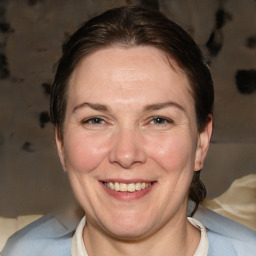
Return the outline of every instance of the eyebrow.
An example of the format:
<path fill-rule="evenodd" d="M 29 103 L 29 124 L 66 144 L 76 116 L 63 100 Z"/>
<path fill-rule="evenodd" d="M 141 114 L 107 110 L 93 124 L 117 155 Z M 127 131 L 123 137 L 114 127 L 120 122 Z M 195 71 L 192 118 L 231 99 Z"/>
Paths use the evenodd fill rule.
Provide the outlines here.
<path fill-rule="evenodd" d="M 175 107 L 179 109 L 184 112 L 185 112 L 185 109 L 179 104 L 175 102 L 171 101 L 167 101 L 167 102 L 153 104 L 147 105 L 142 109 L 146 112 L 157 110 L 160 110 L 169 107 Z M 84 102 L 74 107 L 73 112 L 77 112 L 76 111 L 85 107 L 89 107 L 97 111 L 108 112 L 110 112 L 109 108 L 105 105 L 97 103 L 94 103 Z"/>
<path fill-rule="evenodd" d="M 184 113 L 185 111 L 185 109 L 179 104 L 175 102 L 171 101 L 167 101 L 167 102 L 160 103 L 148 105 L 144 107 L 144 111 L 148 112 L 149 111 L 159 110 L 169 107 L 175 107 L 183 111 Z"/>
<path fill-rule="evenodd" d="M 102 104 L 94 103 L 84 102 L 74 107 L 73 112 L 75 112 L 80 109 L 85 107 L 89 107 L 93 109 L 98 111 L 109 112 L 109 110 L 107 106 Z"/>

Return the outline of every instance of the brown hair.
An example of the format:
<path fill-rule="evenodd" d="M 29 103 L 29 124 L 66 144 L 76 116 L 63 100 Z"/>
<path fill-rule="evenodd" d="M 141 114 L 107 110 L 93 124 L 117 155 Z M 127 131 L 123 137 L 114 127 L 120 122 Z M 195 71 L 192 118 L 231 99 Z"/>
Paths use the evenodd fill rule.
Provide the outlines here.
<path fill-rule="evenodd" d="M 67 100 L 66 96 L 70 77 L 80 60 L 89 54 L 101 48 L 113 46 L 127 47 L 142 46 L 153 46 L 165 52 L 185 73 L 189 80 L 195 105 L 196 117 L 198 131 L 202 132 L 209 121 L 209 114 L 212 114 L 213 108 L 214 95 L 212 78 L 205 60 L 202 55 L 200 50 L 193 40 L 181 27 L 158 12 L 138 7 L 127 7 L 129 6 L 109 10 L 85 23 L 74 33 L 66 44 L 63 51 L 63 55 L 60 59 L 52 89 L 50 111 L 52 122 L 57 127 L 60 138 L 63 139 L 63 127 L 65 116 Z M 196 211 L 198 204 L 206 197 L 206 190 L 199 177 L 201 171 L 197 171 L 194 175 L 189 191 L 189 198 L 195 202 L 196 206 L 192 214 Z"/>

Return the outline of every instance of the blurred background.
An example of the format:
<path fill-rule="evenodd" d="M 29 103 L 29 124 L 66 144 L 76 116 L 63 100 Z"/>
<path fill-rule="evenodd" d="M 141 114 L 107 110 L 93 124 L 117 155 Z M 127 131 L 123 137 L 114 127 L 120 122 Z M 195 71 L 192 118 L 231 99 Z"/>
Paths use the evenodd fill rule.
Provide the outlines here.
<path fill-rule="evenodd" d="M 215 84 L 215 116 L 214 135 L 212 139 L 211 147 L 202 174 L 202 178 L 208 190 L 208 198 L 212 198 L 221 194 L 229 187 L 233 180 L 251 173 L 256 173 L 256 0 L 250 0 L 192 0 L 72 0 L 0 0 L 0 216 L 11 217 L 30 214 L 45 214 L 55 209 L 76 205 L 69 184 L 66 174 L 62 170 L 58 159 L 54 141 L 53 127 L 49 121 L 49 100 L 50 88 L 57 62 L 62 52 L 63 45 L 69 36 L 86 20 L 112 7 L 141 4 L 159 10 L 183 27 L 197 42 L 208 60 Z"/>

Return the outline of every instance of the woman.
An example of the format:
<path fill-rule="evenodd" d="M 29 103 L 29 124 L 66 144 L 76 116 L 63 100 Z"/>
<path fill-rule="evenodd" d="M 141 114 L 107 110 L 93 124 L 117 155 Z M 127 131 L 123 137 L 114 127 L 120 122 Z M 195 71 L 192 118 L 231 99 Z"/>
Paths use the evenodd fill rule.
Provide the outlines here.
<path fill-rule="evenodd" d="M 211 76 L 205 61 L 199 49 L 189 35 L 178 26 L 158 13 L 137 7 L 124 7 L 111 10 L 85 23 L 71 38 L 67 43 L 60 61 L 53 86 L 51 102 L 51 116 L 55 127 L 58 152 L 64 170 L 68 173 L 73 190 L 85 213 L 72 238 L 72 245 L 58 246 L 51 250 L 47 246 L 43 247 L 52 255 L 70 255 L 70 249 L 73 255 L 223 255 L 237 255 L 235 246 L 228 238 L 225 243 L 215 234 L 207 232 L 205 227 L 197 219 L 187 218 L 187 211 L 192 216 L 207 192 L 198 177 L 207 153 L 212 132 L 213 87 Z M 213 246 L 216 241 L 221 245 L 231 243 L 220 251 Z M 34 255 L 46 255 L 45 251 L 32 249 Z M 188 209 L 188 201 L 192 202 L 192 210 Z"/>

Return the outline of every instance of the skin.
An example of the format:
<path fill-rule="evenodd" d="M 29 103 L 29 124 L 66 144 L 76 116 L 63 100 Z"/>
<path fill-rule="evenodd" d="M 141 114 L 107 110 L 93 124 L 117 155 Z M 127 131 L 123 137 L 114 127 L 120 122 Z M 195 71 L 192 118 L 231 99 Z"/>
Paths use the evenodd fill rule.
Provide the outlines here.
<path fill-rule="evenodd" d="M 194 103 L 190 90 L 189 82 L 186 76 L 173 61 L 168 59 L 164 53 L 154 47 L 141 47 L 123 48 L 115 47 L 102 49 L 95 52 L 83 59 L 73 73 L 69 85 L 66 115 L 64 125 L 63 141 L 56 131 L 56 141 L 61 162 L 63 167 L 68 173 L 72 187 L 77 198 L 86 213 L 87 224 L 84 230 L 84 241 L 89 255 L 193 255 L 200 240 L 200 232 L 189 223 L 186 218 L 188 190 L 194 171 L 201 169 L 207 152 L 212 131 L 212 122 L 210 121 L 203 132 L 198 134 L 196 123 Z M 154 182 L 144 193 L 138 192 L 132 193 L 126 192 L 112 193 L 102 182 L 117 181 L 126 183 L 137 182 Z"/>

